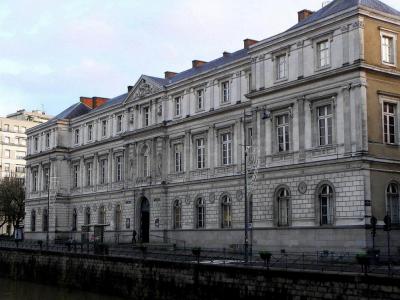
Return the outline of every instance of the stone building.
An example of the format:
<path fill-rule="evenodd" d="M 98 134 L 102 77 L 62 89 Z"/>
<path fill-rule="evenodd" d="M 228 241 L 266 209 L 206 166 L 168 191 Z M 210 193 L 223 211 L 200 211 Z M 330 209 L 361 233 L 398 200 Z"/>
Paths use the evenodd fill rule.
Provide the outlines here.
<path fill-rule="evenodd" d="M 25 178 L 25 170 L 27 146 L 26 139 L 27 141 L 26 130 L 32 127 L 45 122 L 52 118 L 52 117 L 45 114 L 39 111 L 28 112 L 24 110 L 20 110 L 15 113 L 10 114 L 5 117 L 0 117 L 0 181 L 5 178 L 10 177 L 15 177 L 23 179 Z M 0 234 L 10 234 L 12 231 L 12 225 L 8 223 L 8 226 L 3 226 L 0 230 Z"/>
<path fill-rule="evenodd" d="M 369 225 L 371 215 L 376 216 L 380 227 L 386 214 L 391 216 L 393 223 L 393 248 L 398 245 L 400 163 L 400 100 L 398 40 L 400 29 L 400 12 L 376 0 L 335 0 L 316 12 L 305 10 L 298 13 L 299 22 L 285 32 L 261 41 L 245 39 L 243 48 L 233 53 L 224 52 L 221 57 L 209 62 L 193 59 L 192 68 L 179 73 L 165 72 L 165 79 L 142 75 L 134 86 L 129 86 L 127 93 L 112 99 L 85 97 L 47 123 L 28 130 L 28 152 L 26 218 L 26 237 L 34 239 L 44 238 L 48 221 L 51 238 L 66 237 L 79 239 L 83 224 L 106 224 L 106 238 L 113 241 L 130 240 L 134 229 L 143 242 L 165 242 L 208 247 L 227 247 L 244 243 L 245 198 L 244 193 L 244 152 L 248 153 L 249 220 L 251 229 L 250 239 L 254 248 L 303 250 L 320 249 L 355 251 L 372 246 Z M 377 246 L 384 246 L 382 229 L 378 228 Z M 47 189 L 50 189 L 50 212 L 47 208 Z"/>

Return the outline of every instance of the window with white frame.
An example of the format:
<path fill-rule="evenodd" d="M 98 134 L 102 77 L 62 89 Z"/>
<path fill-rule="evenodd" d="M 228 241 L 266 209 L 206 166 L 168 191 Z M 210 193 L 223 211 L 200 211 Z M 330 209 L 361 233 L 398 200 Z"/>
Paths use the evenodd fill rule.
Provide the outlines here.
<path fill-rule="evenodd" d="M 183 171 L 183 144 L 179 143 L 174 145 L 174 154 L 175 168 L 175 172 L 178 173 Z"/>
<path fill-rule="evenodd" d="M 16 159 L 25 159 L 26 153 L 27 152 L 21 151 L 17 151 L 16 154 Z"/>
<path fill-rule="evenodd" d="M 204 110 L 204 89 L 199 89 L 198 91 L 197 89 L 196 95 L 197 105 L 196 107 L 198 111 Z"/>
<path fill-rule="evenodd" d="M 107 136 L 107 120 L 102 120 L 101 123 L 101 134 L 103 138 Z"/>
<path fill-rule="evenodd" d="M 397 140 L 396 137 L 397 110 L 397 106 L 395 103 L 391 102 L 384 102 L 383 105 L 383 129 L 384 143 L 389 144 L 396 144 Z"/>
<path fill-rule="evenodd" d="M 201 197 L 199 197 L 196 201 L 196 228 L 205 228 L 205 202 L 203 198 Z"/>
<path fill-rule="evenodd" d="M 181 218 L 182 216 L 182 210 L 181 203 L 179 200 L 175 200 L 174 202 L 173 209 L 173 225 L 174 229 L 178 229 L 182 228 Z"/>
<path fill-rule="evenodd" d="M 227 79 L 227 81 L 223 81 L 221 84 L 222 93 L 222 97 L 221 102 L 224 103 L 229 103 L 230 101 L 230 83 Z"/>
<path fill-rule="evenodd" d="M 20 129 L 21 134 L 22 133 L 25 133 L 26 131 L 26 127 L 23 127 L 23 125 Z"/>
<path fill-rule="evenodd" d="M 45 136 L 45 144 L 46 148 L 50 148 L 50 134 L 48 131 Z"/>
<path fill-rule="evenodd" d="M 205 139 L 203 138 L 198 138 L 200 139 L 196 139 L 196 164 L 198 169 L 202 169 L 205 168 Z"/>
<path fill-rule="evenodd" d="M 11 151 L 9 150 L 5 150 L 4 155 L 5 158 L 10 158 L 11 156 Z"/>
<path fill-rule="evenodd" d="M 74 141 L 75 145 L 79 144 L 80 135 L 80 131 L 79 129 L 75 129 L 74 134 Z"/>
<path fill-rule="evenodd" d="M 149 107 L 144 107 L 143 110 L 143 126 L 145 127 L 149 126 L 149 121 L 150 123 L 149 117 L 150 119 L 149 111 Z"/>
<path fill-rule="evenodd" d="M 118 133 L 122 131 L 122 120 L 123 116 L 122 115 L 118 115 L 117 118 L 117 122 L 116 120 L 117 124 L 116 129 Z"/>
<path fill-rule="evenodd" d="M 289 121 L 289 114 L 284 114 L 276 116 L 276 132 L 277 140 L 278 152 L 282 152 L 289 151 L 290 149 L 290 134 L 289 130 L 290 126 Z"/>
<path fill-rule="evenodd" d="M 93 139 L 93 124 L 88 124 L 87 129 L 87 131 L 88 141 L 92 141 Z"/>
<path fill-rule="evenodd" d="M 275 69 L 276 67 L 276 80 L 281 80 L 286 78 L 287 76 L 287 71 L 286 73 L 287 65 L 287 59 L 286 52 L 285 54 L 279 55 L 275 57 L 276 64 Z"/>
<path fill-rule="evenodd" d="M 319 146 L 333 145 L 332 144 L 332 133 L 333 119 L 332 104 L 330 104 L 326 105 L 320 106 L 316 108 L 317 112 L 318 124 L 318 130 Z"/>
<path fill-rule="evenodd" d="M 92 184 L 93 178 L 92 173 L 93 175 L 93 164 L 92 162 L 88 162 L 86 165 L 86 186 L 91 186 Z"/>
<path fill-rule="evenodd" d="M 320 68 L 324 68 L 329 66 L 330 64 L 330 44 L 329 40 L 323 40 L 325 41 L 321 41 L 316 44 L 317 52 L 317 67 Z"/>
<path fill-rule="evenodd" d="M 381 55 L 382 63 L 385 64 L 392 65 L 396 65 L 396 54 L 397 34 L 393 32 L 391 32 L 381 31 Z"/>
<path fill-rule="evenodd" d="M 400 207 L 399 203 L 400 199 L 399 194 L 399 186 L 397 183 L 393 182 L 388 185 L 386 192 L 386 214 L 391 218 L 391 222 L 394 224 L 399 224 L 400 222 Z"/>
<path fill-rule="evenodd" d="M 231 165 L 232 163 L 232 134 L 229 132 L 221 134 L 221 151 L 222 165 Z"/>
<path fill-rule="evenodd" d="M 174 98 L 174 116 L 177 117 L 181 116 L 182 110 L 181 112 L 182 108 L 182 97 L 180 96 Z"/>
<path fill-rule="evenodd" d="M 25 166 L 23 165 L 16 165 L 16 172 L 19 173 L 25 173 Z"/>
<path fill-rule="evenodd" d="M 10 137 L 6 137 L 8 136 L 4 137 L 4 143 L 6 144 L 10 144 Z"/>
<path fill-rule="evenodd" d="M 120 156 L 117 156 L 115 161 L 116 163 L 116 178 L 115 178 L 117 182 L 118 182 L 122 181 L 123 177 L 123 158 L 120 154 Z"/>
<path fill-rule="evenodd" d="M 74 165 L 73 168 L 73 187 L 76 188 L 79 186 L 79 165 Z"/>
<path fill-rule="evenodd" d="M 100 183 L 102 184 L 106 184 L 107 182 L 107 170 L 108 160 L 106 159 L 101 159 L 100 162 Z"/>

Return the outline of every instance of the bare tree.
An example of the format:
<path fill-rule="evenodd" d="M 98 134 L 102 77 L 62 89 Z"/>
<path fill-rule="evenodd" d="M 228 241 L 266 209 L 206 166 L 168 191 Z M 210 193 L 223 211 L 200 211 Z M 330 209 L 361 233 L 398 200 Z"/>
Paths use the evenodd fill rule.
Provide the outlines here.
<path fill-rule="evenodd" d="M 0 228 L 7 224 L 11 224 L 15 227 L 18 227 L 23 220 L 25 215 L 24 208 L 25 193 L 23 181 L 15 177 L 9 177 L 4 179 L 0 183 Z"/>

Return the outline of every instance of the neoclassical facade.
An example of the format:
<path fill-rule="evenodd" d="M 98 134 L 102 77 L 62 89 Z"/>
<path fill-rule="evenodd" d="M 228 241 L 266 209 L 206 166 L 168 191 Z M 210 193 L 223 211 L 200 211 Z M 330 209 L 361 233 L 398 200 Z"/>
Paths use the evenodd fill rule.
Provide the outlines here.
<path fill-rule="evenodd" d="M 83 225 L 106 224 L 106 239 L 110 241 L 131 241 L 134 229 L 142 242 L 162 242 L 209 247 L 237 247 L 244 243 L 245 200 L 244 191 L 244 157 L 247 152 L 250 237 L 253 248 L 304 250 L 327 249 L 342 251 L 357 251 L 371 246 L 369 223 L 372 215 L 378 219 L 378 227 L 383 225 L 383 217 L 390 214 L 393 224 L 393 247 L 398 246 L 400 160 L 400 100 L 398 40 L 400 29 L 400 13 L 377 0 L 335 0 L 317 12 L 299 11 L 299 23 L 282 33 L 261 41 L 246 39 L 242 49 L 209 62 L 194 60 L 191 69 L 179 73 L 165 72 L 165 79 L 142 75 L 135 85 L 128 87 L 127 93 L 112 99 L 83 97 L 76 103 L 47 123 L 28 130 L 27 198 L 26 202 L 25 237 L 33 239 L 44 239 L 48 230 L 52 238 L 79 238 Z M 378 228 L 376 245 L 383 248 L 386 235 Z"/>

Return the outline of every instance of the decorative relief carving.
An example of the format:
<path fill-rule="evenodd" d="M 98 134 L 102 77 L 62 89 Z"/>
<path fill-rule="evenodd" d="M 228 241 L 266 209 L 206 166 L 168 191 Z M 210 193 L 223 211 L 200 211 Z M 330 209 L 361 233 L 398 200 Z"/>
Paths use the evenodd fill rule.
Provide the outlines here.
<path fill-rule="evenodd" d="M 186 195 L 184 200 L 186 205 L 189 205 L 190 203 L 190 195 L 188 194 Z"/>
<path fill-rule="evenodd" d="M 212 192 L 210 193 L 209 194 L 209 203 L 212 204 L 215 202 L 215 194 L 216 193 Z"/>
<path fill-rule="evenodd" d="M 237 190 L 236 193 L 236 198 L 238 202 L 241 202 L 243 197 L 243 193 L 242 190 Z"/>
<path fill-rule="evenodd" d="M 134 98 L 141 98 L 155 93 L 160 91 L 160 89 L 152 85 L 151 85 L 144 80 L 140 83 L 140 84 L 136 91 L 134 95 Z"/>
<path fill-rule="evenodd" d="M 298 186 L 298 190 L 301 194 L 305 194 L 307 190 L 307 184 L 304 182 L 300 182 Z"/>
<path fill-rule="evenodd" d="M 112 203 L 111 202 L 107 204 L 109 205 L 107 207 L 110 212 L 112 209 Z"/>

